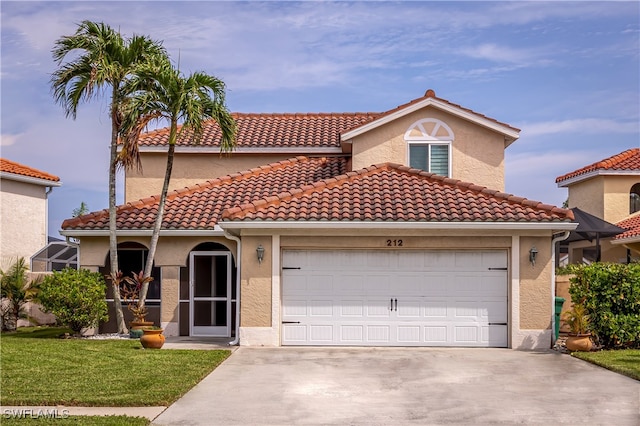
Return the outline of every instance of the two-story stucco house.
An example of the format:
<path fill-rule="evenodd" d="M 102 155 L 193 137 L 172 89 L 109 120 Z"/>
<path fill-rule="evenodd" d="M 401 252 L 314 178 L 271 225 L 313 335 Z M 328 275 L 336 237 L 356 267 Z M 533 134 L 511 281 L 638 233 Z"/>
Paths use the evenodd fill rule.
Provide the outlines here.
<path fill-rule="evenodd" d="M 504 150 L 519 137 L 519 129 L 443 99 L 429 89 L 424 96 L 381 113 L 233 114 L 239 126 L 238 145 L 232 156 L 219 156 L 219 128 L 211 122 L 203 144 L 181 143 L 176 150 L 174 173 L 155 262 L 155 281 L 150 294 L 155 316 L 168 335 L 220 336 L 244 345 L 454 346 L 508 347 L 524 349 L 549 348 L 552 340 L 555 234 L 565 235 L 576 226 L 570 211 L 504 193 Z M 160 191 L 167 146 L 167 130 L 145 133 L 140 142 L 145 174 L 128 173 L 126 177 L 126 203 L 117 209 L 122 271 L 141 270 L 159 197 L 147 197 Z M 64 221 L 62 234 L 81 239 L 81 266 L 108 272 L 108 211 L 102 211 Z"/>
<path fill-rule="evenodd" d="M 28 262 L 31 256 L 47 244 L 48 234 L 48 196 L 52 189 L 61 185 L 59 177 L 7 159 L 0 158 L 0 246 L 1 260 L 3 267 L 15 262 L 17 258 L 22 257 Z"/>
<path fill-rule="evenodd" d="M 628 230 L 623 234 L 614 237 L 604 238 L 599 241 L 602 261 L 623 263 L 638 258 L 640 247 L 634 237 L 640 233 L 640 229 L 636 229 L 640 223 L 637 217 L 640 211 L 640 148 L 633 148 L 596 162 L 556 178 L 557 186 L 568 188 L 568 208 L 576 207 L 594 216 Z M 573 241 L 569 246 L 569 263 L 575 263 L 583 260 L 594 261 L 596 256 L 596 240 Z"/>

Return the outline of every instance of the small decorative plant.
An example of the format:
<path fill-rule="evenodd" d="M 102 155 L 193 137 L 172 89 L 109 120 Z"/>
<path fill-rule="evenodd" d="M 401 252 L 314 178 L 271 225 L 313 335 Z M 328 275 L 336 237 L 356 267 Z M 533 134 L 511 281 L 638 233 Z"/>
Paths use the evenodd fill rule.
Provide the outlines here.
<path fill-rule="evenodd" d="M 153 281 L 153 277 L 144 277 L 143 271 L 141 271 L 137 274 L 132 271 L 132 277 L 125 277 L 124 280 L 126 284 L 121 287 L 123 299 L 127 302 L 129 311 L 131 311 L 134 317 L 134 322 L 144 322 L 146 317 L 148 314 L 148 310 L 145 306 L 140 304 L 139 296 L 140 290 L 143 284 Z M 118 272 L 118 279 L 122 282 L 122 273 Z"/>
<path fill-rule="evenodd" d="M 574 304 L 572 309 L 568 311 L 564 314 L 565 320 L 571 331 L 571 334 L 578 335 L 585 335 L 590 334 L 590 324 L 589 317 L 583 304 L 577 303 Z"/>

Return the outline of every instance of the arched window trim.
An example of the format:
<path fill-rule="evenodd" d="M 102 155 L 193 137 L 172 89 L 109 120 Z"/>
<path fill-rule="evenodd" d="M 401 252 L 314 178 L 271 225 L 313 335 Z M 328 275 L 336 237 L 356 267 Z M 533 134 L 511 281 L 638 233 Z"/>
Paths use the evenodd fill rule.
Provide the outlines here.
<path fill-rule="evenodd" d="M 450 177 L 452 174 L 452 143 L 454 139 L 454 134 L 451 128 L 447 124 L 440 120 L 432 118 L 427 118 L 418 120 L 411 125 L 404 134 L 404 139 L 407 144 L 407 164 L 412 167 L 419 168 L 427 171 L 436 173 L 441 170 L 434 170 L 432 166 L 432 162 L 434 154 L 433 148 L 439 146 L 447 146 L 447 171 L 444 175 Z M 426 146 L 427 150 L 426 157 L 429 164 L 419 167 L 414 160 L 412 165 L 411 156 L 412 149 L 416 153 L 417 148 L 413 149 L 411 147 L 422 147 Z M 431 131 L 427 131 L 425 127 L 428 124 L 433 124 Z M 447 134 L 438 136 L 441 129 L 445 130 Z M 420 135 L 413 134 L 415 130 L 419 131 Z"/>
<path fill-rule="evenodd" d="M 636 183 L 630 188 L 629 195 L 629 215 L 640 211 L 640 183 Z"/>

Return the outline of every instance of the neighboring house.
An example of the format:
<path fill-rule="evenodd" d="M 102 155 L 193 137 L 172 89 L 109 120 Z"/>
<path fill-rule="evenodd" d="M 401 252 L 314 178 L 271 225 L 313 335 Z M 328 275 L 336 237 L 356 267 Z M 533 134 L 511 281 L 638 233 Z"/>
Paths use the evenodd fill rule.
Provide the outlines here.
<path fill-rule="evenodd" d="M 635 222 L 629 219 L 640 211 L 640 148 L 633 148 L 625 151 L 558 177 L 556 181 L 558 186 L 568 188 L 568 208 L 576 207 L 599 218 L 625 229 L 631 229 Z M 640 252 L 635 244 L 628 244 L 634 241 L 626 239 L 633 236 L 628 232 L 623 235 L 613 238 L 605 238 L 600 241 L 601 247 L 601 260 L 605 261 L 625 263 L 633 259 L 637 259 Z M 585 261 L 595 261 L 596 240 L 586 241 L 572 242 L 569 246 L 569 263 L 575 263 Z"/>
<path fill-rule="evenodd" d="M 156 257 L 150 296 L 153 313 L 168 335 L 215 336 L 231 338 L 243 345 L 453 346 L 511 347 L 525 350 L 551 347 L 554 293 L 553 236 L 575 228 L 570 211 L 504 193 L 504 150 L 518 138 L 520 130 L 443 99 L 430 90 L 422 97 L 383 113 L 305 114 L 234 114 L 239 126 L 238 147 L 230 157 L 219 157 L 219 133 L 214 123 L 209 126 L 206 140 L 200 145 L 181 143 L 176 150 L 176 167 Z M 127 203 L 118 208 L 119 266 L 127 274 L 142 268 L 159 197 L 142 198 L 150 192 L 159 192 L 167 145 L 166 129 L 145 134 L 140 142 L 145 174 L 126 174 Z M 62 234 L 81 240 L 80 266 L 109 273 L 108 212 L 104 210 L 64 221 Z"/>
<path fill-rule="evenodd" d="M 4 267 L 14 262 L 19 257 L 24 257 L 26 261 L 39 250 L 47 244 L 48 200 L 48 196 L 52 189 L 61 185 L 59 177 L 50 174 L 19 163 L 1 158 L 0 163 L 0 204 L 1 208 L 0 235 L 0 244 L 1 262 Z"/>

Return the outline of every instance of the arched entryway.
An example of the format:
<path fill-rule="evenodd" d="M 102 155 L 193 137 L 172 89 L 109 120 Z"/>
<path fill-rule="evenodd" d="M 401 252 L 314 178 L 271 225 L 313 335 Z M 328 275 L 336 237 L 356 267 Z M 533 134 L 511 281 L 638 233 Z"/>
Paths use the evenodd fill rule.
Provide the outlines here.
<path fill-rule="evenodd" d="M 123 242 L 118 244 L 118 262 L 119 270 L 126 276 L 131 276 L 132 273 L 137 273 L 144 270 L 148 254 L 148 248 L 142 244 L 135 242 Z M 154 322 L 155 325 L 160 325 L 161 285 L 161 268 L 153 266 L 151 275 L 154 279 L 149 285 L 147 296 L 145 303 L 148 309 L 148 313 L 146 320 Z M 107 322 L 100 324 L 99 333 L 113 333 L 117 332 L 117 327 L 113 294 L 113 288 L 110 281 L 107 278 L 107 285 L 106 298 L 108 305 L 108 312 L 109 318 Z M 110 277 L 110 255 L 107 254 L 104 267 L 99 268 L 99 272 L 106 277 Z M 133 320 L 133 316 L 128 307 L 127 302 L 122 301 L 122 306 L 126 324 Z M 131 302 L 137 302 L 137 299 Z"/>
<path fill-rule="evenodd" d="M 197 245 L 190 253 L 186 262 L 187 267 L 182 267 L 180 273 L 180 335 L 219 337 L 234 337 L 235 323 L 235 312 L 237 304 L 236 295 L 236 263 L 229 248 L 219 243 L 208 242 Z"/>

